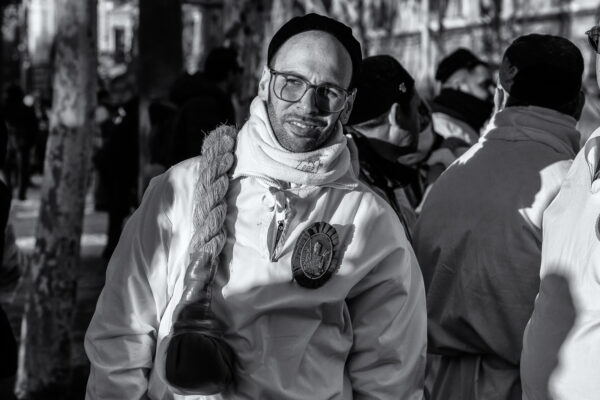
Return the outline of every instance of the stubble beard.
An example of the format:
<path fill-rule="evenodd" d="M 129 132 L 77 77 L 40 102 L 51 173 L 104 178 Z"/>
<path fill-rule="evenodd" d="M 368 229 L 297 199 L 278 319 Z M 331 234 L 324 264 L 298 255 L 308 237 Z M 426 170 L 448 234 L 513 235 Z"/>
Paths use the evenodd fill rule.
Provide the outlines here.
<path fill-rule="evenodd" d="M 335 131 L 339 118 L 331 125 L 327 131 L 323 131 L 318 137 L 311 138 L 305 142 L 303 149 L 299 150 L 296 147 L 293 142 L 294 135 L 286 131 L 283 125 L 278 117 L 271 101 L 271 93 L 269 92 L 267 103 L 267 113 L 274 135 L 278 142 L 284 149 L 294 153 L 309 152 L 320 148 L 331 136 Z"/>

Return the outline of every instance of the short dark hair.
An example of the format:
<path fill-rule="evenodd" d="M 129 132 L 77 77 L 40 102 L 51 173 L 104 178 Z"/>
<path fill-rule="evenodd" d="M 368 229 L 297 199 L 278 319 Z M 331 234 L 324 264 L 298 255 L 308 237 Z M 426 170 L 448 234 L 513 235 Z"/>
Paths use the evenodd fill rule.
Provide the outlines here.
<path fill-rule="evenodd" d="M 298 16 L 291 19 L 282 26 L 273 36 L 268 46 L 267 59 L 269 66 L 280 47 L 289 39 L 298 34 L 309 31 L 320 31 L 328 33 L 335 37 L 344 47 L 347 51 L 350 57 L 352 65 L 352 76 L 349 88 L 354 88 L 356 84 L 356 80 L 360 72 L 362 57 L 361 46 L 352 33 L 352 29 L 344 24 L 334 19 L 313 13 Z"/>
<path fill-rule="evenodd" d="M 435 79 L 443 83 L 447 81 L 457 70 L 465 69 L 471 71 L 476 67 L 480 65 L 486 67 L 490 66 L 488 64 L 473 54 L 472 52 L 465 48 L 458 48 L 447 56 L 442 59 L 438 65 L 435 75 Z"/>
<path fill-rule="evenodd" d="M 570 114 L 576 109 L 581 89 L 584 64 L 581 52 L 571 41 L 563 37 L 544 34 L 529 34 L 517 38 L 505 51 L 500 69 L 499 78 L 501 85 L 508 93 L 510 97 L 506 105 L 533 105 L 553 109 L 560 112 Z"/>

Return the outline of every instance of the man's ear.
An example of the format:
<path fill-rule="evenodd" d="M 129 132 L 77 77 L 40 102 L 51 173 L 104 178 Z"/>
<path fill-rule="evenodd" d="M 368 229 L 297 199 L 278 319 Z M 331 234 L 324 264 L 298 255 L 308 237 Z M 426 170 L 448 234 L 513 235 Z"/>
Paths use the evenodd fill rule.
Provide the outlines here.
<path fill-rule="evenodd" d="M 388 113 L 388 120 L 389 124 L 393 127 L 399 127 L 398 122 L 398 116 L 399 108 L 398 110 L 399 104 L 397 103 L 393 103 Z"/>
<path fill-rule="evenodd" d="M 346 104 L 340 115 L 339 119 L 342 124 L 342 125 L 346 125 L 350 117 L 355 99 L 357 90 L 353 89 L 352 93 L 351 93 L 346 102 Z"/>
<path fill-rule="evenodd" d="M 507 94 L 500 84 L 498 84 L 495 91 L 494 98 L 494 114 L 497 113 L 502 110 L 506 106 L 506 102 L 508 98 Z"/>
<path fill-rule="evenodd" d="M 460 69 L 451 74 L 442 85 L 442 88 L 447 88 L 468 93 L 468 87 L 465 82 L 468 72 L 464 69 Z"/>
<path fill-rule="evenodd" d="M 258 97 L 264 101 L 268 101 L 269 87 L 270 80 L 271 76 L 271 74 L 269 70 L 266 65 L 263 68 L 263 70 L 261 78 L 259 82 L 258 91 Z"/>

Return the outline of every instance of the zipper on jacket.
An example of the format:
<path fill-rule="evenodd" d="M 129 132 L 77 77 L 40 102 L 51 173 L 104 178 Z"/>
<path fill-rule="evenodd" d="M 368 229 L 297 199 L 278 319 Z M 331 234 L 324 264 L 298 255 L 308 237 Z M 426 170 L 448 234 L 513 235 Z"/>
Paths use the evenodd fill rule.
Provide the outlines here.
<path fill-rule="evenodd" d="M 271 193 L 275 198 L 275 213 L 273 223 L 274 221 L 274 229 L 271 250 L 271 262 L 277 261 L 279 255 L 280 245 L 283 238 L 284 240 L 284 234 L 286 226 L 286 221 L 288 210 L 287 200 L 285 194 L 280 190 L 270 189 Z"/>
<path fill-rule="evenodd" d="M 275 197 L 275 231 L 269 247 L 270 247 L 270 262 L 276 262 L 279 256 L 278 247 L 286 227 L 285 224 L 288 211 L 287 201 L 284 192 L 286 190 L 281 187 L 281 183 L 273 179 L 258 175 L 248 174 L 238 175 L 241 177 L 253 178 L 262 183 Z"/>
<path fill-rule="evenodd" d="M 271 262 L 275 262 L 277 259 L 277 247 L 281 238 L 283 231 L 285 227 L 285 222 L 285 220 L 278 221 L 277 226 L 277 231 L 276 231 L 274 240 L 272 245 L 271 258 Z"/>

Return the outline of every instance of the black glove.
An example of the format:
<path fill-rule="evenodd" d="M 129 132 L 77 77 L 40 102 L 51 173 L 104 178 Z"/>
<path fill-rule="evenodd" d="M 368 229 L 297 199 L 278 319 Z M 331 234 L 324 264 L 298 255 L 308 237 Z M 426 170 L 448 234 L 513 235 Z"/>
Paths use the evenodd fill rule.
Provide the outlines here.
<path fill-rule="evenodd" d="M 210 263 L 210 256 L 201 254 L 198 260 L 188 267 L 184 281 L 184 290 L 181 301 L 174 312 L 174 321 L 171 333 L 171 340 L 167 348 L 166 361 L 166 378 L 171 385 L 182 389 L 189 390 L 202 395 L 209 395 L 218 393 L 224 390 L 233 381 L 233 372 L 234 356 L 232 350 L 223 338 L 223 327 L 210 310 L 210 287 L 212 280 L 211 274 L 217 268 L 207 268 L 206 263 Z"/>

